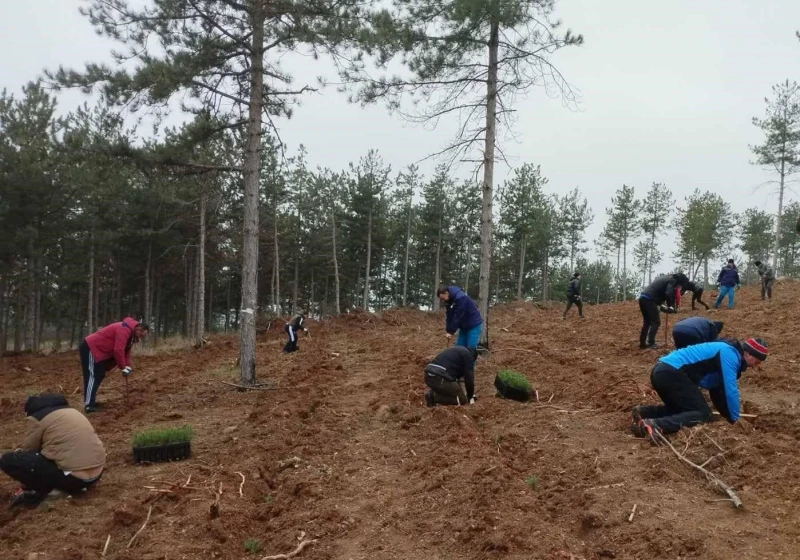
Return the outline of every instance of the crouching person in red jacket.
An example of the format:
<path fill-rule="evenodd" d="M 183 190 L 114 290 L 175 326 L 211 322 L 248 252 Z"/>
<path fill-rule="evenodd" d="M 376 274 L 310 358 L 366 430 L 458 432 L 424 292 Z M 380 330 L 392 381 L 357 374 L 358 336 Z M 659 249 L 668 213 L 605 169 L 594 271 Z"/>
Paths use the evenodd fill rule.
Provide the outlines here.
<path fill-rule="evenodd" d="M 113 323 L 86 337 L 80 344 L 78 349 L 82 365 L 83 375 L 84 413 L 97 412 L 97 405 L 95 400 L 98 389 L 108 371 L 117 366 L 125 377 L 129 376 L 132 371 L 130 357 L 132 344 L 146 338 L 149 329 L 148 325 L 139 322 L 127 316 L 122 322 Z"/>

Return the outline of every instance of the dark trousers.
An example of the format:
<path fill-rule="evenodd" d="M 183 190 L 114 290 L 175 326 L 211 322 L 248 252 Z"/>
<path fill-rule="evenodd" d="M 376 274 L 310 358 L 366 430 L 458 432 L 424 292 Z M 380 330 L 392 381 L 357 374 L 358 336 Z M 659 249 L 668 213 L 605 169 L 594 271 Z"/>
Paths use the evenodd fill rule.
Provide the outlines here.
<path fill-rule="evenodd" d="M 653 419 L 662 432 L 666 434 L 677 432 L 684 426 L 691 426 L 706 422 L 713 418 L 711 410 L 703 397 L 699 387 L 691 381 L 686 373 L 666 364 L 658 363 L 651 372 L 651 384 L 663 401 L 664 405 L 649 405 L 640 407 L 640 413 L 643 418 Z"/>
<path fill-rule="evenodd" d="M 568 296 L 566 307 L 563 313 L 563 317 L 566 317 L 567 313 L 571 308 L 574 304 L 578 308 L 579 316 L 583 318 L 582 307 L 582 303 L 580 299 L 573 299 Z"/>
<path fill-rule="evenodd" d="M 96 362 L 85 339 L 81 341 L 78 349 L 82 365 L 83 381 L 84 407 L 93 407 L 96 405 L 95 400 L 99 387 L 106 375 L 107 366 L 107 362 Z"/>
<path fill-rule="evenodd" d="M 702 290 L 693 294 L 691 303 L 692 307 L 692 310 L 695 310 L 695 302 L 703 306 L 707 310 L 709 310 L 709 306 L 704 302 L 702 300 L 703 291 Z"/>
<path fill-rule="evenodd" d="M 640 297 L 639 302 L 640 309 L 643 319 L 643 324 L 640 335 L 640 347 L 644 347 L 647 345 L 654 345 L 657 333 L 660 326 L 660 312 L 658 307 L 652 299 Z"/>
<path fill-rule="evenodd" d="M 45 495 L 54 489 L 73 494 L 83 491 L 95 483 L 100 477 L 90 480 L 83 480 L 65 473 L 57 467 L 55 463 L 37 452 L 27 451 L 14 451 L 3 454 L 0 458 L 0 469 L 12 478 L 20 482 L 24 489 L 35 491 L 40 494 Z"/>
<path fill-rule="evenodd" d="M 287 333 L 288 337 L 287 343 L 285 345 L 283 351 L 286 352 L 293 352 L 298 349 L 297 344 L 297 332 L 295 328 L 287 324 L 285 327 L 285 332 Z"/>
<path fill-rule="evenodd" d="M 771 299 L 772 295 L 772 289 L 776 279 L 763 279 L 761 286 L 761 300 L 765 299 L 765 297 Z"/>
<path fill-rule="evenodd" d="M 467 404 L 467 397 L 464 389 L 462 385 L 455 381 L 448 381 L 442 377 L 424 372 L 425 384 L 432 390 L 435 404 L 445 405 L 460 405 Z"/>

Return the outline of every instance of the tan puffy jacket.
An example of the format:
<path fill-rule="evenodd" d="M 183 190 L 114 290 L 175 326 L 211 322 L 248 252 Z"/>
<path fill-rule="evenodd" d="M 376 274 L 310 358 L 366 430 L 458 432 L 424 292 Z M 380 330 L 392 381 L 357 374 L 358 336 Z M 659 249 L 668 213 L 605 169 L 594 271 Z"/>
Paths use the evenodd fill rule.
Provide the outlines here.
<path fill-rule="evenodd" d="M 78 410 L 70 408 L 60 408 L 48 413 L 40 420 L 31 414 L 27 418 L 27 435 L 22 447 L 27 450 L 40 452 L 43 456 L 55 462 L 60 470 L 75 473 L 102 470 L 106 461 L 106 455 L 104 447 L 88 419 Z"/>

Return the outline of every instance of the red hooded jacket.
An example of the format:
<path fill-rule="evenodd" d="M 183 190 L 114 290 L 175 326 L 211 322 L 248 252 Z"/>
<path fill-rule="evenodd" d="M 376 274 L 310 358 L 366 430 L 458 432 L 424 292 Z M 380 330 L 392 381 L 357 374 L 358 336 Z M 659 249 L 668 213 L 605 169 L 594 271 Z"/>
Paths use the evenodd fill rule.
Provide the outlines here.
<path fill-rule="evenodd" d="M 134 341 L 134 330 L 139 323 L 132 318 L 126 317 L 122 322 L 112 323 L 85 338 L 95 362 L 107 361 L 112 357 L 117 367 L 121 369 L 130 366 L 130 358 L 131 348 Z"/>

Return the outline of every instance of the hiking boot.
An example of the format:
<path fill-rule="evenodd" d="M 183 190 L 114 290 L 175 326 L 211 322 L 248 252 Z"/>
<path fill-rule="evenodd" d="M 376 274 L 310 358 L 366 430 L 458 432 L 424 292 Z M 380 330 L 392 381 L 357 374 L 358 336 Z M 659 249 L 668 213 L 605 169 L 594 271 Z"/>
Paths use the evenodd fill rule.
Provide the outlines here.
<path fill-rule="evenodd" d="M 435 406 L 435 402 L 432 389 L 429 389 L 425 391 L 424 397 L 425 403 L 427 407 L 433 407 Z"/>
<path fill-rule="evenodd" d="M 9 509 L 23 505 L 38 505 L 47 495 L 31 490 L 25 490 L 20 487 L 14 493 L 9 503 Z"/>
<path fill-rule="evenodd" d="M 96 406 L 85 406 L 84 409 L 84 413 L 87 414 L 94 413 L 99 411 L 99 408 Z"/>
<path fill-rule="evenodd" d="M 646 348 L 647 349 L 651 350 L 655 350 L 659 349 L 659 346 L 655 343 L 649 343 Z"/>
<path fill-rule="evenodd" d="M 636 424 L 641 420 L 643 419 L 642 412 L 643 407 L 639 405 L 633 407 L 631 411 L 632 417 L 634 424 Z"/>
<path fill-rule="evenodd" d="M 631 429 L 635 437 L 644 438 L 649 438 L 652 443 L 656 444 L 660 444 L 660 440 L 656 434 L 661 434 L 661 431 L 655 421 L 650 419 L 642 419 L 632 425 Z"/>
<path fill-rule="evenodd" d="M 566 316 L 563 316 L 562 314 L 561 319 L 562 320 L 566 320 Z"/>

